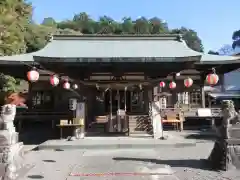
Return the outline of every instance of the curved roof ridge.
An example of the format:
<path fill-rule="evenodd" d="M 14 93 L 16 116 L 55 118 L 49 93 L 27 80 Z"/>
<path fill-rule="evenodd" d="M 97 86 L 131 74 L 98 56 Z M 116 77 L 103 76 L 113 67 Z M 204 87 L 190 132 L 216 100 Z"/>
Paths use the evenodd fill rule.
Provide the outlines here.
<path fill-rule="evenodd" d="M 107 40 L 105 39 L 112 40 L 155 40 L 153 39 L 160 40 L 178 40 L 180 36 L 180 34 L 123 34 L 119 35 L 111 34 L 92 34 L 74 35 L 61 35 L 55 34 L 57 35 L 53 35 L 52 38 L 54 40 Z"/>

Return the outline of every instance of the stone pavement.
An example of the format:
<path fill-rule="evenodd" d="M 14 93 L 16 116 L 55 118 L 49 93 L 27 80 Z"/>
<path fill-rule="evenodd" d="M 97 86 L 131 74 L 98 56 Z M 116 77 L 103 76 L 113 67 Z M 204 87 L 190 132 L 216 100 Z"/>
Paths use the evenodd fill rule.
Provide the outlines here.
<path fill-rule="evenodd" d="M 157 164 L 153 162 L 144 161 L 145 158 L 150 158 L 154 159 L 157 153 L 153 150 L 147 150 L 147 154 L 145 150 L 106 150 L 92 151 L 70 150 L 68 151 L 62 151 L 58 152 L 54 151 L 37 151 L 29 153 L 26 156 L 28 162 L 27 163 L 35 165 L 33 169 L 24 177 L 20 180 L 40 179 L 49 180 L 57 179 L 58 180 L 86 180 L 96 179 L 111 180 L 130 180 L 139 179 L 150 180 L 154 179 L 165 180 L 178 180 L 170 166 L 162 164 Z M 133 157 L 137 159 L 135 160 L 127 159 Z M 121 157 L 128 158 L 123 160 Z"/>
<path fill-rule="evenodd" d="M 166 140 L 154 139 L 151 137 L 86 137 L 83 139 L 76 140 L 72 141 L 68 141 L 64 139 L 62 140 L 49 140 L 39 145 L 37 149 L 40 150 L 46 150 L 46 149 L 50 150 L 59 149 L 63 150 L 76 149 L 124 149 L 129 148 L 140 149 L 157 148 L 174 147 L 178 147 L 195 146 L 196 144 L 196 140 L 190 139 L 186 139 L 185 137 L 177 135 L 173 135 L 170 133 L 165 132 L 167 133 L 164 134 L 168 137 Z"/>
<path fill-rule="evenodd" d="M 34 168 L 25 175 L 21 180 L 41 179 L 46 180 L 92 180 L 96 179 L 113 180 L 133 180 L 137 179 L 150 180 L 200 180 L 236 180 L 240 179 L 240 171 L 222 172 L 217 172 L 208 170 L 205 161 L 201 160 L 207 158 L 213 146 L 213 142 L 206 142 L 204 143 L 197 143 L 196 146 L 184 147 L 170 147 L 155 149 L 118 149 L 80 150 L 73 150 L 57 151 L 49 150 L 33 151 L 26 154 L 26 163 L 34 165 Z"/>

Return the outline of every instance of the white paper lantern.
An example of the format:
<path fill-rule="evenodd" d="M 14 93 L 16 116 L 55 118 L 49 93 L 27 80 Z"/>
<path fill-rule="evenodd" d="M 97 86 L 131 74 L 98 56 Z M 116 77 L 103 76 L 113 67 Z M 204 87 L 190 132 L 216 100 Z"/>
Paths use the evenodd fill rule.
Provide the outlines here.
<path fill-rule="evenodd" d="M 54 75 L 50 77 L 50 84 L 53 86 L 57 86 L 58 85 L 60 80 L 59 80 L 58 76 Z"/>
<path fill-rule="evenodd" d="M 66 81 L 63 85 L 63 88 L 66 89 L 70 89 L 70 83 Z"/>
<path fill-rule="evenodd" d="M 175 89 L 176 87 L 176 83 L 172 81 L 169 85 L 170 90 L 171 89 Z"/>
<path fill-rule="evenodd" d="M 73 87 L 73 89 L 78 89 L 78 85 L 76 84 L 74 84 Z"/>
<path fill-rule="evenodd" d="M 165 87 L 165 83 L 166 82 L 162 81 L 159 83 L 160 87 L 164 88 Z"/>
<path fill-rule="evenodd" d="M 189 88 L 190 87 L 193 85 L 193 80 L 190 78 L 188 78 L 184 80 L 184 83 L 185 87 Z"/>
<path fill-rule="evenodd" d="M 216 85 L 217 84 L 219 80 L 219 76 L 217 74 L 213 73 L 209 74 L 208 74 L 206 78 L 207 83 L 210 85 Z"/>
<path fill-rule="evenodd" d="M 39 80 L 39 72 L 34 69 L 32 70 L 27 72 L 27 79 L 31 82 L 35 82 Z"/>

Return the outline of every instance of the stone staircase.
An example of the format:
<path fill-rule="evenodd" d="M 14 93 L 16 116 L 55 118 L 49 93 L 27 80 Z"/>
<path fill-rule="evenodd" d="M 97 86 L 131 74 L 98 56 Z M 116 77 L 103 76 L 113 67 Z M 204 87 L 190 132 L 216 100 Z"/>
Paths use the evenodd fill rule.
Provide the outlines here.
<path fill-rule="evenodd" d="M 107 120 L 108 122 L 107 116 L 98 116 L 96 117 L 94 122 L 90 124 L 87 131 L 89 132 L 93 132 L 104 133 L 106 132 Z"/>
<path fill-rule="evenodd" d="M 129 135 L 132 136 L 143 136 L 152 135 L 152 126 L 151 121 L 148 115 L 130 115 L 129 118 Z"/>

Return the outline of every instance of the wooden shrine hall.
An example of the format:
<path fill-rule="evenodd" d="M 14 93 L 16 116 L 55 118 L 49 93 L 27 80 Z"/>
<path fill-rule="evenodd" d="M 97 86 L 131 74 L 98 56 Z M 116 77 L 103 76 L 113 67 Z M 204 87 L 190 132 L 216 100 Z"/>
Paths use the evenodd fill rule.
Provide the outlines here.
<path fill-rule="evenodd" d="M 205 83 L 222 87 L 221 91 L 224 91 L 224 81 L 223 74 L 234 70 L 240 67 L 240 62 L 239 57 L 223 56 L 204 54 L 190 49 L 180 35 L 174 35 L 82 35 L 78 36 L 62 35 L 55 35 L 47 45 L 39 51 L 27 54 L 0 57 L 0 71 L 15 77 L 26 79 L 27 72 L 32 70 L 32 66 L 36 68 L 40 75 L 38 81 L 29 83 L 29 89 L 28 110 L 21 114 L 21 118 L 33 121 L 37 120 L 56 120 L 56 122 L 62 119 L 71 117 L 71 112 L 69 109 L 69 98 L 76 98 L 80 101 L 84 102 L 86 106 L 85 113 L 85 125 L 86 131 L 121 132 L 135 133 L 140 132 L 151 132 L 151 124 L 152 120 L 150 116 L 155 101 L 159 103 L 158 110 L 162 115 L 166 122 L 178 122 L 188 116 L 196 116 L 197 108 L 205 108 L 210 106 L 204 90 Z M 49 78 L 54 76 L 59 78 L 59 85 L 52 85 Z M 120 113 L 129 118 L 122 120 L 117 118 Z M 70 83 L 70 86 L 66 86 L 66 82 Z M 51 79 L 52 83 L 56 82 Z"/>

